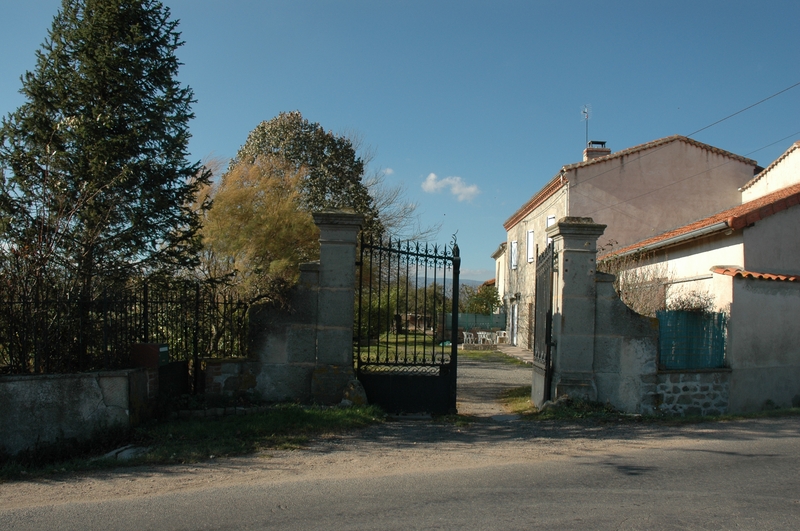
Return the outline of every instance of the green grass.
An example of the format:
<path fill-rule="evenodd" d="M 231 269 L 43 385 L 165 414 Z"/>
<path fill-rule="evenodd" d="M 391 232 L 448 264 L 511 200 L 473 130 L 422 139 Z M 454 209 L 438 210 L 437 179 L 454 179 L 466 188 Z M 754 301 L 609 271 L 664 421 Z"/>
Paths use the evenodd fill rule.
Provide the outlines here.
<path fill-rule="evenodd" d="M 478 350 L 458 350 L 458 357 L 461 359 L 467 359 L 490 362 L 496 362 L 520 366 L 526 366 L 527 364 L 523 361 L 512 356 L 507 355 L 500 351 L 494 350 L 488 350 L 484 351 Z"/>
<path fill-rule="evenodd" d="M 66 472 L 73 472 L 123 466 L 176 464 L 198 462 L 213 458 L 251 454 L 270 449 L 288 449 L 301 447 L 311 436 L 346 431 L 381 422 L 386 416 L 377 406 L 357 406 L 345 408 L 306 407 L 290 404 L 272 406 L 267 412 L 244 415 L 154 422 L 127 432 L 101 434 L 84 443 L 65 443 L 23 454 L 14 459 L 0 460 L 0 480 L 36 477 Z M 150 448 L 148 452 L 139 457 L 126 461 L 103 459 L 98 457 L 126 444 Z"/>
<path fill-rule="evenodd" d="M 355 347 L 355 351 L 363 361 L 376 362 L 382 362 L 408 359 L 409 360 L 417 359 L 431 361 L 435 359 L 438 363 L 443 358 L 449 360 L 451 349 L 450 345 L 444 346 L 434 340 L 433 336 L 414 332 L 406 334 L 381 334 L 379 345 L 374 344 L 367 346 Z"/>

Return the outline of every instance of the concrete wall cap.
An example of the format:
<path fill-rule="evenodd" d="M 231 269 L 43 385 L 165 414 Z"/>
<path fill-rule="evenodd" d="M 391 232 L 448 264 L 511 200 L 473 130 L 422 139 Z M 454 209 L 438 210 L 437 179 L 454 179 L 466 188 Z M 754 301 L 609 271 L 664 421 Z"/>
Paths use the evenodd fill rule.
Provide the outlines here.
<path fill-rule="evenodd" d="M 550 227 L 545 230 L 549 238 L 559 234 L 576 235 L 602 235 L 608 225 L 594 223 L 593 218 L 583 217 L 563 217 Z"/>
<path fill-rule="evenodd" d="M 308 262 L 299 264 L 299 267 L 300 271 L 318 271 L 320 268 L 320 261 L 318 260 L 316 261 Z"/>
<path fill-rule="evenodd" d="M 351 210 L 325 210 L 311 213 L 316 225 L 355 225 L 360 228 L 363 224 L 365 219 L 364 215 L 355 212 Z"/>

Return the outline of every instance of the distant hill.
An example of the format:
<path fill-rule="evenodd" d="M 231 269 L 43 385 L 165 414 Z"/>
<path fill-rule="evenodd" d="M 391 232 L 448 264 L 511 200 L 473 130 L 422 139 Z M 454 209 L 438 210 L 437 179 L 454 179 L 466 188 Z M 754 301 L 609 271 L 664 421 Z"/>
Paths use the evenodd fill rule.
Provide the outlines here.
<path fill-rule="evenodd" d="M 475 287 L 482 285 L 485 281 L 474 280 L 468 279 L 459 279 L 459 284 Z M 452 279 L 448 277 L 444 283 L 446 290 L 450 291 L 452 284 Z M 434 281 L 431 279 L 428 280 L 428 286 Z M 437 283 L 441 284 L 441 280 L 437 278 Z"/>

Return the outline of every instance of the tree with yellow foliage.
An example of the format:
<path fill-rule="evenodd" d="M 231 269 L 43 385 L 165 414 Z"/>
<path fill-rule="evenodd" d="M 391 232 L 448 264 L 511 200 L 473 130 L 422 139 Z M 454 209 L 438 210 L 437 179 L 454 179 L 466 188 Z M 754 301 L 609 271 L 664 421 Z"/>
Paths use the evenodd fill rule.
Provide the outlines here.
<path fill-rule="evenodd" d="M 261 154 L 252 161 L 238 161 L 222 175 L 220 181 L 203 192 L 203 199 L 212 199 L 212 208 L 207 211 L 202 233 L 205 248 L 202 257 L 202 272 L 210 280 L 224 282 L 252 302 L 265 298 L 273 298 L 296 282 L 300 263 L 316 259 L 318 254 L 318 231 L 309 212 L 302 208 L 302 184 L 307 175 L 306 167 L 296 166 L 278 155 Z"/>

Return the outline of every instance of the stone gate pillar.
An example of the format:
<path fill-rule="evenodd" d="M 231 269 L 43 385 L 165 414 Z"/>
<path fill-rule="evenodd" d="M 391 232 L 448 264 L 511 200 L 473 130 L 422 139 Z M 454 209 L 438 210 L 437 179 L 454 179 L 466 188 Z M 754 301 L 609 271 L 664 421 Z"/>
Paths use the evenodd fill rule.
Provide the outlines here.
<path fill-rule="evenodd" d="M 595 280 L 596 264 L 596 241 L 603 233 L 607 225 L 595 224 L 591 218 L 565 217 L 547 229 L 547 236 L 553 239 L 558 257 L 557 264 L 558 277 L 554 292 L 553 325 L 553 338 L 555 345 L 553 359 L 552 398 L 556 399 L 562 395 L 590 400 L 597 400 L 597 389 L 593 374 L 596 292 Z"/>
<path fill-rule="evenodd" d="M 353 369 L 353 335 L 357 236 L 364 220 L 364 215 L 340 211 L 326 211 L 313 214 L 314 221 L 320 230 L 320 247 L 316 367 L 312 377 L 312 397 L 315 402 L 325 404 L 338 403 L 342 398 L 343 391 L 348 382 L 355 377 Z"/>

